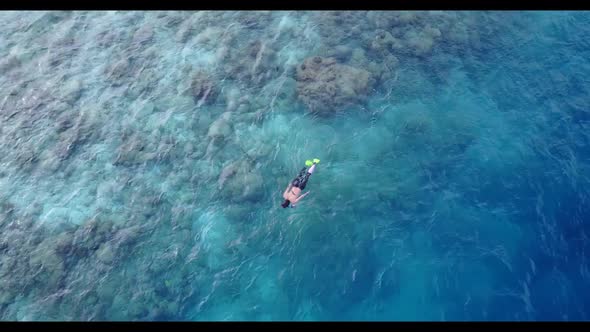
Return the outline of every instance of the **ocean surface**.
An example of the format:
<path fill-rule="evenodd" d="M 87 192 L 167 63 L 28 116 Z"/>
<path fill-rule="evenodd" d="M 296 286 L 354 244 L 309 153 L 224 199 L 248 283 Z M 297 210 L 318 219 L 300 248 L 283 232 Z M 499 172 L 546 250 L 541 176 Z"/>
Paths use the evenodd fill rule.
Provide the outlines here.
<path fill-rule="evenodd" d="M 590 318 L 590 18 L 589 12 L 450 12 L 304 12 L 140 12 L 59 12 L 0 12 L 0 319 L 14 321 L 184 320 L 189 321 L 328 321 L 352 320 L 403 321 L 576 321 Z M 310 158 L 321 159 L 305 190 L 311 192 L 294 208 L 282 208 L 282 192 Z"/>

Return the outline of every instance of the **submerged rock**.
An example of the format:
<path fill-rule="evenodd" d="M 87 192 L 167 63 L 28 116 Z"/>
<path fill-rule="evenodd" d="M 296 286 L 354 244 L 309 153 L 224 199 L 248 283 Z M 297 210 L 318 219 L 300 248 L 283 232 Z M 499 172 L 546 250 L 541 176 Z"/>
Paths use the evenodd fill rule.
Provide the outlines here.
<path fill-rule="evenodd" d="M 249 201 L 258 199 L 262 195 L 263 177 L 258 171 L 254 170 L 250 164 L 244 160 L 229 163 L 222 171 L 218 179 L 218 190 L 221 190 L 223 195 L 230 197 L 231 200 L 237 202 Z"/>
<path fill-rule="evenodd" d="M 51 289 L 56 288 L 65 274 L 63 259 L 58 254 L 56 250 L 56 245 L 54 239 L 50 237 L 48 237 L 38 245 L 36 249 L 32 251 L 29 260 L 29 268 L 33 271 L 37 272 L 35 278 Z"/>
<path fill-rule="evenodd" d="M 227 64 L 224 68 L 225 73 L 232 79 L 245 84 L 250 87 L 255 86 L 261 87 L 269 81 L 275 78 L 281 74 L 281 67 L 278 61 L 278 57 L 270 41 L 262 40 L 254 40 L 238 52 L 229 52 L 229 59 L 223 62 Z"/>
<path fill-rule="evenodd" d="M 114 241 L 120 246 L 127 246 L 135 244 L 138 239 L 142 234 L 143 230 L 140 226 L 136 225 L 137 226 L 132 226 L 118 231 L 114 236 Z"/>
<path fill-rule="evenodd" d="M 101 244 L 111 238 L 113 231 L 113 223 L 107 220 L 105 221 L 93 219 L 76 230 L 73 236 L 72 243 L 74 253 L 79 256 L 84 256 L 89 254 L 90 252 L 95 251 L 99 248 Z"/>
<path fill-rule="evenodd" d="M 429 55 L 432 51 L 435 46 L 437 40 L 441 37 L 441 33 L 439 29 L 430 27 L 425 27 L 422 31 L 418 32 L 412 31 L 406 33 L 405 38 L 406 42 L 406 46 L 410 52 L 417 56 L 422 56 Z"/>
<path fill-rule="evenodd" d="M 135 135 L 125 139 L 121 145 L 119 146 L 115 160 L 113 162 L 114 165 L 124 165 L 128 166 L 141 164 L 148 161 L 154 160 L 157 156 L 152 147 L 146 142 L 141 139 L 138 135 Z"/>
<path fill-rule="evenodd" d="M 14 301 L 14 295 L 8 290 L 6 290 L 0 289 L 0 306 L 7 304 L 8 304 L 13 301 Z"/>
<path fill-rule="evenodd" d="M 248 201 L 258 199 L 262 195 L 263 179 L 262 175 L 255 171 L 249 171 L 242 177 L 236 192 L 237 196 L 236 197 L 240 200 Z"/>
<path fill-rule="evenodd" d="M 113 247 L 110 243 L 106 243 L 105 242 L 97 252 L 97 256 L 96 256 L 99 261 L 103 263 L 108 264 L 112 263 L 115 257 L 115 252 Z"/>
<path fill-rule="evenodd" d="M 315 56 L 307 59 L 298 67 L 296 76 L 297 82 L 297 91 L 299 99 L 305 104 L 310 112 L 323 114 L 327 114 L 343 110 L 356 104 L 363 102 L 375 82 L 370 72 L 366 70 L 340 64 L 333 58 L 326 58 Z"/>
<path fill-rule="evenodd" d="M 231 163 L 223 168 L 218 179 L 218 187 L 219 189 L 223 188 L 223 187 L 228 179 L 230 179 L 237 173 L 239 164 L 234 162 L 235 163 Z"/>
<path fill-rule="evenodd" d="M 343 63 L 349 60 L 353 53 L 353 49 L 349 46 L 345 45 L 339 45 L 333 48 L 328 48 L 323 51 L 325 55 L 325 57 L 330 57 L 335 58 L 338 62 Z"/>
<path fill-rule="evenodd" d="M 312 19 L 317 25 L 317 29 L 320 36 L 322 36 L 322 43 L 332 46 L 342 45 L 347 40 L 356 39 L 362 31 L 369 28 L 369 22 L 366 18 L 366 14 L 362 11 L 318 11 L 312 15 Z"/>
<path fill-rule="evenodd" d="M 175 40 L 180 43 L 185 43 L 192 37 L 195 32 L 197 24 L 196 20 L 193 18 L 189 18 L 182 21 L 176 28 Z"/>
<path fill-rule="evenodd" d="M 208 73 L 204 71 L 200 70 L 194 74 L 192 80 L 190 88 L 191 95 L 192 95 L 199 106 L 204 104 L 207 105 L 213 104 L 217 99 L 219 92 L 218 88 L 214 82 L 212 76 Z"/>
<path fill-rule="evenodd" d="M 166 13 L 160 17 L 164 26 L 168 28 L 171 28 L 176 27 L 182 23 L 183 21 L 187 19 L 187 14 L 189 13 L 181 12 L 169 12 L 171 13 Z"/>
<path fill-rule="evenodd" d="M 115 86 L 119 86 L 125 82 L 125 78 L 128 78 L 131 74 L 133 67 L 131 61 L 125 57 L 111 64 L 106 67 L 104 72 L 108 80 Z"/>
<path fill-rule="evenodd" d="M 206 136 L 211 139 L 224 139 L 228 137 L 232 134 L 232 126 L 230 121 L 231 113 L 225 112 L 216 120 L 212 123 Z"/>
<path fill-rule="evenodd" d="M 65 232 L 60 234 L 59 234 L 55 240 L 55 248 L 56 252 L 60 255 L 65 256 L 69 255 L 70 251 L 72 250 L 73 234 L 74 233 L 69 232 Z"/>
<path fill-rule="evenodd" d="M 15 56 L 12 55 L 0 60 L 0 74 L 5 74 L 13 69 L 17 68 L 21 63 L 19 59 Z"/>
<path fill-rule="evenodd" d="M 392 45 L 392 44 L 396 42 L 396 39 L 392 36 L 390 32 L 389 32 L 385 30 L 379 29 L 375 31 L 374 39 L 371 42 L 371 48 L 375 50 L 390 50 Z"/>
<path fill-rule="evenodd" d="M 81 81 L 77 79 L 66 81 L 62 88 L 62 100 L 71 106 L 75 102 L 81 97 L 82 93 L 83 85 Z"/>
<path fill-rule="evenodd" d="M 153 28 L 149 25 L 145 25 L 140 28 L 134 33 L 132 41 L 133 44 L 143 45 L 148 43 L 152 41 L 154 34 Z"/>

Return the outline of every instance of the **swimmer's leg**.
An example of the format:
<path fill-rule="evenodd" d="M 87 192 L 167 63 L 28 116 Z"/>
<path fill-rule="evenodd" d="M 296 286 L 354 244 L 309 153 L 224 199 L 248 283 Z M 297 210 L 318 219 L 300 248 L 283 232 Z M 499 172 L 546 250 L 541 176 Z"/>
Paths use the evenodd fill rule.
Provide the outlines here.
<path fill-rule="evenodd" d="M 299 188 L 302 190 L 304 190 L 307 183 L 316 166 L 316 164 L 313 164 L 307 171 L 304 178 L 303 179 L 300 183 Z"/>
<path fill-rule="evenodd" d="M 298 177 L 303 177 L 305 174 L 307 169 L 308 168 L 304 167 L 300 170 Z"/>
<path fill-rule="evenodd" d="M 292 180 L 291 185 L 295 187 L 299 187 L 302 182 L 305 178 L 305 176 L 307 168 L 305 167 L 303 167 L 299 173 L 297 177 L 296 177 Z"/>

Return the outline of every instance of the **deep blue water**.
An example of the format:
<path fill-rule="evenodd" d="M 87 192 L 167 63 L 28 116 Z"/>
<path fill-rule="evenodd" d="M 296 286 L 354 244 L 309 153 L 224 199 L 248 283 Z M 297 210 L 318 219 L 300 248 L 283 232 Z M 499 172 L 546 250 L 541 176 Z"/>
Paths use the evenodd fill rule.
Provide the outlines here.
<path fill-rule="evenodd" d="M 590 15 L 586 12 L 203 12 L 3 12 L 0 45 L 0 261 L 0 316 L 2 320 L 520 320 L 587 320 L 590 312 L 590 281 L 588 237 L 590 164 Z M 343 68 L 331 94 L 300 78 L 301 65 L 312 56 L 335 57 L 337 63 L 359 70 L 350 76 Z M 282 209 L 280 193 L 310 158 L 322 159 L 306 188 L 311 193 L 294 209 Z M 367 90 L 345 90 L 347 85 L 361 84 L 365 70 L 375 81 Z"/>

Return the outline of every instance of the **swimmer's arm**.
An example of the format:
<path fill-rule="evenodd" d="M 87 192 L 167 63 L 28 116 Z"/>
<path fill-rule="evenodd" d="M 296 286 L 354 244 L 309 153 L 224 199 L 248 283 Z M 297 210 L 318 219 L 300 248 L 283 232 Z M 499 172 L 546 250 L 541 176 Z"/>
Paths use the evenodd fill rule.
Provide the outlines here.
<path fill-rule="evenodd" d="M 294 203 L 297 203 L 307 195 L 308 195 L 310 191 L 309 191 L 305 193 L 296 199 Z"/>

